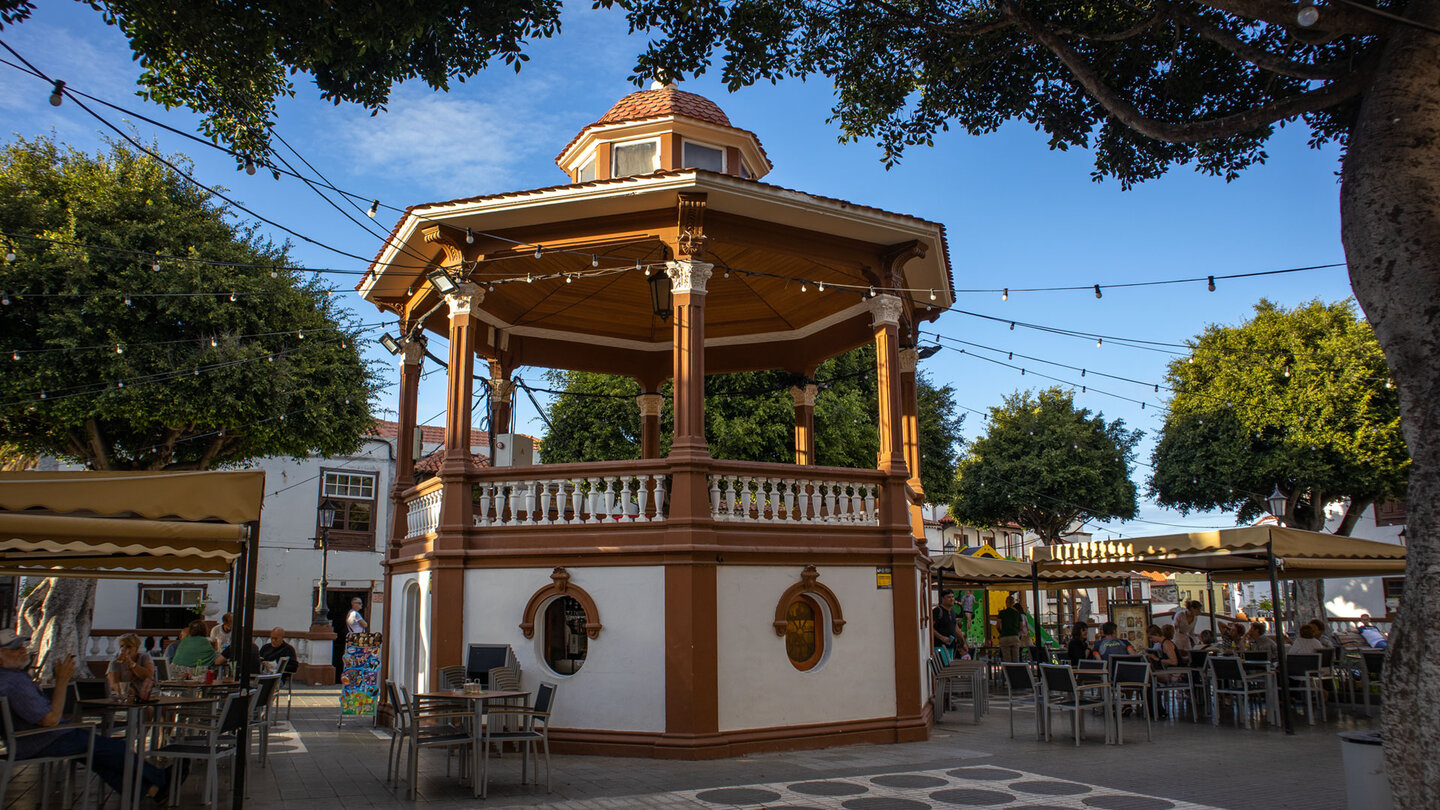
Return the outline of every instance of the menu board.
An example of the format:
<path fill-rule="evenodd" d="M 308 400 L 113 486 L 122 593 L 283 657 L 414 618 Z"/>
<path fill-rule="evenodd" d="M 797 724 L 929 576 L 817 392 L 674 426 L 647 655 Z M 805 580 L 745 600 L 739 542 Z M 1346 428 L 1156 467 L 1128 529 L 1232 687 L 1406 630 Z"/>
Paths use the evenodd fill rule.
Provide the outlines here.
<path fill-rule="evenodd" d="M 1117 626 L 1117 636 L 1130 642 L 1137 651 L 1145 649 L 1148 645 L 1147 628 L 1150 623 L 1149 604 L 1145 602 L 1110 602 L 1109 607 L 1111 619 Z"/>
<path fill-rule="evenodd" d="M 340 708 L 340 721 L 347 717 L 374 716 L 379 702 L 382 633 L 351 633 L 346 637 L 342 660 Z"/>

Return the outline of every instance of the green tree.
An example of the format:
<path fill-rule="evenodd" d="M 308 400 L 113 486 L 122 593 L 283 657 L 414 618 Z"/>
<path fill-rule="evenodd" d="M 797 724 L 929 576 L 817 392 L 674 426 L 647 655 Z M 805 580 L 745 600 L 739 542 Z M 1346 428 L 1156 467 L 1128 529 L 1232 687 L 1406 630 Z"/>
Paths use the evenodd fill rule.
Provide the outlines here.
<path fill-rule="evenodd" d="M 1136 487 L 1129 477 L 1134 448 L 1143 433 L 1126 430 L 1122 419 L 1109 422 L 1085 409 L 1075 409 L 1073 395 L 1054 387 L 1034 393 L 1027 391 L 1008 395 L 1001 405 L 990 408 L 985 434 L 971 442 L 958 463 L 957 482 L 950 514 L 959 522 L 983 527 L 1012 523 L 1036 534 L 1047 544 L 1059 542 L 1072 525 L 1090 520 L 1130 519 L 1137 515 Z"/>
<path fill-rule="evenodd" d="M 254 227 L 235 223 L 226 209 L 154 159 L 113 143 L 107 153 L 89 155 L 44 139 L 15 141 L 0 152 L 0 232 L 15 235 L 8 248 L 16 257 L 0 266 L 1 317 L 0 440 L 21 454 L 52 455 L 99 469 L 205 469 L 234 465 L 266 455 L 331 455 L 354 451 L 372 421 L 369 404 L 378 382 L 359 357 L 359 329 L 317 281 L 304 281 L 288 265 L 286 250 L 257 237 Z"/>
<path fill-rule="evenodd" d="M 1334 533 L 1348 536 L 1364 511 L 1377 501 L 1403 497 L 1410 463 L 1400 425 L 1399 398 L 1391 383 L 1385 359 L 1369 325 L 1357 317 L 1349 300 L 1328 306 L 1318 301 L 1288 311 L 1262 299 L 1251 319 L 1236 327 L 1212 325 L 1194 340 L 1191 353 L 1170 363 L 1166 384 L 1173 390 L 1169 413 L 1152 456 L 1151 494 L 1159 503 L 1182 510 L 1234 510 L 1240 523 L 1267 514 L 1266 498 L 1277 485 L 1287 496 L 1285 524 L 1313 531 L 1324 531 L 1326 504 L 1346 500 L 1348 509 Z M 1298 582 L 1301 616 L 1324 616 L 1323 580 Z"/>
<path fill-rule="evenodd" d="M 641 390 L 630 378 L 589 373 L 552 371 L 546 377 L 554 389 L 562 391 L 549 410 L 551 428 L 541 444 L 546 463 L 636 459 L 640 451 L 640 419 L 633 399 Z M 717 458 L 788 463 L 794 461 L 793 402 L 788 388 L 804 382 L 780 370 L 714 375 L 706 380 L 706 432 L 711 454 Z M 878 426 L 874 349 L 867 346 L 826 361 L 815 374 L 820 383 L 815 408 L 817 464 L 832 466 L 873 469 L 878 448 Z M 950 386 L 936 388 L 922 372 L 917 387 L 923 486 L 930 501 L 947 500 L 953 486 L 955 449 L 963 417 L 957 416 Z M 661 454 L 667 453 L 673 430 L 670 383 L 662 387 Z"/>
<path fill-rule="evenodd" d="M 648 44 L 634 71 L 637 82 L 659 74 L 679 78 L 709 70 L 720 53 L 722 75 L 731 88 L 793 76 L 822 75 L 834 86 L 841 139 L 878 141 L 887 162 L 897 160 L 908 145 L 930 145 L 936 132 L 955 127 L 971 133 L 992 132 L 1008 121 L 1025 122 L 1048 134 L 1051 149 L 1086 148 L 1094 152 L 1094 177 L 1116 177 L 1125 187 L 1183 164 L 1227 179 L 1266 157 L 1265 144 L 1281 125 L 1298 123 L 1309 128 L 1312 145 L 1343 143 L 1340 176 L 1341 232 L 1354 291 L 1395 374 L 1405 435 L 1414 462 L 1407 498 L 1408 590 L 1419 594 L 1440 592 L 1440 363 L 1440 319 L 1433 316 L 1440 294 L 1440 59 L 1435 59 L 1440 0 L 1386 0 L 1382 3 L 1243 0 L 1088 2 L 1081 0 L 915 0 L 740 0 L 728 4 L 688 0 L 599 0 L 626 10 L 633 31 L 646 31 Z M 1424 807 L 1440 789 L 1440 759 L 1422 754 L 1440 746 L 1440 725 L 1412 720 L 1440 716 L 1440 692 L 1431 687 L 1440 665 L 1440 600 L 1404 599 L 1387 652 L 1385 721 L 1387 768 L 1398 805 Z"/>
<path fill-rule="evenodd" d="M 393 85 L 415 78 L 440 91 L 500 60 L 518 70 L 528 58 L 521 50 L 529 39 L 553 36 L 560 28 L 558 0 L 516 0 L 507 3 L 442 0 L 400 4 L 328 0 L 324 2 L 224 2 L 220 0 L 89 0 L 89 4 L 128 39 L 135 58 L 143 67 L 141 95 L 167 107 L 186 107 L 202 115 L 205 134 L 262 163 L 268 154 L 277 98 L 295 95 L 292 74 L 309 74 L 325 100 L 357 103 L 373 111 L 384 111 Z M 0 0 L 0 29 L 27 20 L 35 6 L 34 0 Z"/>

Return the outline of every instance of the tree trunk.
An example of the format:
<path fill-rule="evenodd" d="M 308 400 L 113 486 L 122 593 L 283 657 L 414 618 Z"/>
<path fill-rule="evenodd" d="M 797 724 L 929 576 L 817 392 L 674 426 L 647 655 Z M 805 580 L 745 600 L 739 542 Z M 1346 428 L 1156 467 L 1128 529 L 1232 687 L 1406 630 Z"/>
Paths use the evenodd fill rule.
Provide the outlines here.
<path fill-rule="evenodd" d="M 1341 197 L 1342 233 L 1354 291 L 1376 333 L 1398 385 L 1403 429 L 1412 459 L 1407 506 L 1407 574 L 1405 590 L 1387 652 L 1384 680 L 1384 749 L 1396 807 L 1429 807 L 1440 790 L 1440 721 L 1440 602 L 1433 595 L 1440 592 L 1440 364 L 1433 359 L 1440 355 L 1440 67 L 1434 34 L 1403 25 L 1393 26 L 1373 82 L 1362 103 L 1344 161 Z M 1411 0 L 1406 17 L 1440 27 L 1440 0 Z"/>
<path fill-rule="evenodd" d="M 19 624 L 22 633 L 32 635 L 32 646 L 37 652 L 37 671 L 48 675 L 54 665 L 70 654 L 76 655 L 80 677 L 88 676 L 85 670 L 85 651 L 88 645 L 97 580 L 68 578 L 46 578 L 27 595 L 21 607 Z"/>

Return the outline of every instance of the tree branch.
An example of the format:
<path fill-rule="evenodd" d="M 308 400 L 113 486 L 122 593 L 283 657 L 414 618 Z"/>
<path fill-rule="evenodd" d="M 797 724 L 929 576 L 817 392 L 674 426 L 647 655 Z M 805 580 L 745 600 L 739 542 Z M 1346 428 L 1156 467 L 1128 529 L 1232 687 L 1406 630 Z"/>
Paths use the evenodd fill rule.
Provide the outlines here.
<path fill-rule="evenodd" d="M 93 417 L 86 420 L 85 425 L 90 451 L 90 462 L 92 469 L 105 470 L 113 469 L 110 456 L 110 449 L 101 436 L 97 420 Z"/>
<path fill-rule="evenodd" d="M 890 14 L 903 18 L 916 25 L 953 36 L 966 37 L 978 36 L 1012 27 L 1016 21 L 1003 17 L 993 20 L 963 26 L 949 25 L 930 21 L 920 17 L 885 0 L 861 0 L 862 3 L 872 3 Z"/>
<path fill-rule="evenodd" d="M 73 455 L 79 458 L 84 458 L 90 454 L 84 437 L 73 430 L 67 429 L 65 433 L 68 445 Z"/>
<path fill-rule="evenodd" d="M 1359 94 L 1369 80 L 1368 69 L 1357 69 L 1340 79 L 1313 90 L 1246 110 L 1212 119 L 1187 123 L 1160 121 L 1146 115 L 1102 80 L 1093 66 L 1057 34 L 1026 15 L 1015 0 L 1003 0 L 1007 12 L 1013 14 L 1036 41 L 1048 48 L 1065 66 L 1083 89 L 1121 123 L 1146 137 L 1170 143 L 1196 143 L 1233 137 L 1273 123 L 1337 104 Z"/>
<path fill-rule="evenodd" d="M 1371 494 L 1366 496 L 1352 496 L 1349 503 L 1345 514 L 1341 522 L 1335 530 L 1334 534 L 1344 536 L 1350 536 L 1359 519 L 1363 516 L 1364 511 L 1374 504 L 1377 498 Z"/>
<path fill-rule="evenodd" d="M 1343 76 L 1348 70 L 1347 64 L 1313 64 L 1295 61 L 1275 54 L 1243 40 L 1200 16 L 1176 7 L 1172 7 L 1171 16 L 1203 38 L 1224 48 L 1231 53 L 1263 70 L 1282 75 L 1305 80 L 1334 80 Z"/>
<path fill-rule="evenodd" d="M 199 470 L 207 470 L 210 464 L 226 443 L 226 437 L 224 431 L 220 429 L 217 433 L 215 438 L 202 454 L 195 464 L 195 468 Z"/>
<path fill-rule="evenodd" d="M 1239 17 L 1280 26 L 1297 39 L 1312 43 L 1328 42 L 1346 35 L 1383 35 L 1389 31 L 1391 25 L 1372 15 L 1333 4 L 1325 6 L 1316 25 L 1306 28 L 1299 26 L 1297 16 L 1300 6 L 1284 0 L 1190 0 L 1196 4 Z"/>
<path fill-rule="evenodd" d="M 167 427 L 162 445 L 149 466 L 151 470 L 163 469 L 173 459 L 175 443 L 182 434 L 182 429 L 177 427 Z"/>

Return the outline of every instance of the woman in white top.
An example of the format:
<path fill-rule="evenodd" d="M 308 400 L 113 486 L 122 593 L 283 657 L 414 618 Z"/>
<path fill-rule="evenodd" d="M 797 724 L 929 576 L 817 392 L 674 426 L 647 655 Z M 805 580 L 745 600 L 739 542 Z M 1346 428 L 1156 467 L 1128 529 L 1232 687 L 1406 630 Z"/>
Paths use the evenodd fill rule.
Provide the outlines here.
<path fill-rule="evenodd" d="M 1195 634 L 1194 628 L 1196 619 L 1200 613 L 1202 605 L 1199 601 L 1193 600 L 1185 605 L 1183 609 L 1177 611 L 1173 618 L 1174 636 L 1174 643 L 1177 649 L 1182 655 L 1188 653 L 1198 640 Z"/>

